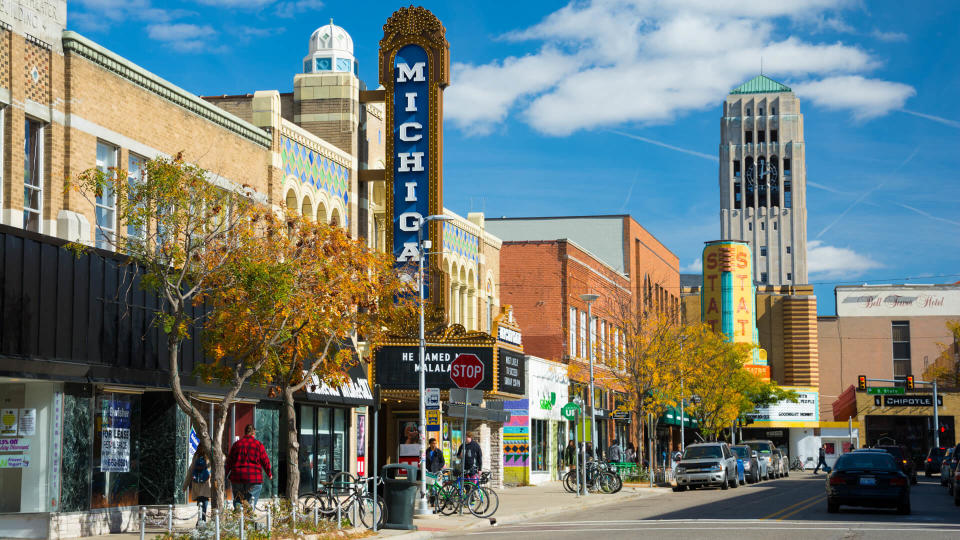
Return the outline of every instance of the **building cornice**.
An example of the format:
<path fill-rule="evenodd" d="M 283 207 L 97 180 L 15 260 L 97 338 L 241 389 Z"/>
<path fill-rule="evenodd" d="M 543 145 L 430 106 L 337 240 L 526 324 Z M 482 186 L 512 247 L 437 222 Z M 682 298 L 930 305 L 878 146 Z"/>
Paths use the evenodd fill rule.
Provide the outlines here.
<path fill-rule="evenodd" d="M 62 42 L 65 54 L 75 54 L 116 75 L 196 115 L 212 122 L 264 148 L 271 148 L 272 136 L 261 129 L 203 100 L 197 96 L 171 83 L 72 31 L 63 31 Z"/>

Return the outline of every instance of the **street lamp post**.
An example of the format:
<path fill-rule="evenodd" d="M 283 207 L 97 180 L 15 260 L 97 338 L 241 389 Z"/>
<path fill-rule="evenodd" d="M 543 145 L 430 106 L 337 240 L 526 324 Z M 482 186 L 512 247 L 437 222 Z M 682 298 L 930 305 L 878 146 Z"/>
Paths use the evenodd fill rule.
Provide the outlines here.
<path fill-rule="evenodd" d="M 594 294 L 581 294 L 580 299 L 587 303 L 587 326 L 587 345 L 589 365 L 589 381 L 590 403 L 591 435 L 591 441 L 594 445 L 594 452 L 596 452 L 598 446 L 596 434 L 595 409 L 594 376 L 593 355 L 593 325 L 591 307 L 592 303 L 598 299 L 600 295 Z M 586 445 L 584 455 L 586 456 Z"/>
<path fill-rule="evenodd" d="M 453 217 L 442 215 L 431 215 L 421 219 L 417 230 L 418 246 L 418 275 L 419 317 L 419 427 L 420 456 L 419 460 L 420 470 L 420 495 L 418 507 L 416 513 L 420 515 L 432 515 L 426 496 L 426 460 L 425 391 L 425 325 L 424 304 L 425 300 L 424 267 L 424 258 L 427 251 L 432 247 L 428 239 L 425 244 L 422 237 L 424 226 L 433 221 L 450 221 Z"/>

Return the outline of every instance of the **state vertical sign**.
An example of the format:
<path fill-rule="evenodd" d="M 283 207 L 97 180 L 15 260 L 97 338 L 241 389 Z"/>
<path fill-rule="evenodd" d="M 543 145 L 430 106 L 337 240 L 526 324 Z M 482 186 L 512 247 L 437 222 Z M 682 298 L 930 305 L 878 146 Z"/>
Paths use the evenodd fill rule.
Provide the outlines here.
<path fill-rule="evenodd" d="M 428 223 L 429 230 L 422 233 L 424 240 L 430 240 L 432 248 L 424 249 L 417 242 L 422 219 L 442 212 L 442 91 L 449 83 L 449 47 L 442 24 L 430 11 L 420 7 L 399 8 L 384 24 L 384 36 L 380 42 L 379 79 L 385 90 L 386 157 L 385 174 L 387 186 L 387 213 L 393 223 L 387 229 L 387 241 L 398 267 L 415 266 L 423 255 L 429 281 L 424 295 L 437 303 L 437 296 L 442 296 L 443 287 L 437 287 L 440 264 L 424 252 L 428 250 L 438 251 L 442 246 L 441 223 Z"/>

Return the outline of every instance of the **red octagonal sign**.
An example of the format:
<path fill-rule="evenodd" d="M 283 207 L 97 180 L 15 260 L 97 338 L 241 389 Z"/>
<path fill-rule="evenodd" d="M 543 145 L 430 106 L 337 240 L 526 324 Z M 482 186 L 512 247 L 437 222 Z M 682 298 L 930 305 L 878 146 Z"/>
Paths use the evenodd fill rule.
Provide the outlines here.
<path fill-rule="evenodd" d="M 474 354 L 460 354 L 450 365 L 450 378 L 459 388 L 474 389 L 484 378 L 484 366 L 480 359 Z"/>

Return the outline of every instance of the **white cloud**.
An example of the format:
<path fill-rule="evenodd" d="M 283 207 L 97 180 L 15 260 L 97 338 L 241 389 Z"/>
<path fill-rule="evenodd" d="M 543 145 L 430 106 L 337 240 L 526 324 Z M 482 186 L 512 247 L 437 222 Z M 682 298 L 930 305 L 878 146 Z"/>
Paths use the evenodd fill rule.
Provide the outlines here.
<path fill-rule="evenodd" d="M 684 266 L 679 269 L 681 273 L 687 273 L 694 274 L 701 273 L 703 269 L 702 266 L 702 261 L 699 257 L 686 266 Z"/>
<path fill-rule="evenodd" d="M 530 27 L 505 34 L 505 40 L 542 42 L 538 52 L 479 65 L 459 63 L 452 67 L 452 85 L 445 93 L 445 115 L 457 126 L 472 133 L 488 133 L 514 113 L 542 133 L 563 136 L 578 130 L 617 126 L 628 122 L 665 123 L 684 113 L 715 106 L 731 88 L 758 73 L 761 57 L 765 72 L 776 78 L 803 80 L 812 94 L 834 78 L 867 72 L 881 65 L 879 61 L 857 46 L 841 43 L 812 43 L 783 31 L 782 18 L 830 25 L 842 30 L 840 18 L 825 18 L 826 12 L 854 4 L 845 0 L 739 1 L 693 0 L 591 0 L 586 2 L 574 1 Z M 856 103 L 817 96 L 828 106 L 850 108 L 859 119 L 881 115 L 914 93 L 908 85 L 863 78 L 858 90 L 865 92 Z"/>
<path fill-rule="evenodd" d="M 849 248 L 843 248 L 826 245 L 821 241 L 813 240 L 808 243 L 807 256 L 808 270 L 809 274 L 819 274 L 819 277 L 829 278 L 853 277 L 870 270 L 882 267 L 880 263 L 865 255 L 860 254 Z"/>
<path fill-rule="evenodd" d="M 886 32 L 875 29 L 871 34 L 872 36 L 881 41 L 886 42 L 904 42 L 909 40 L 907 34 L 900 32 Z"/>
<path fill-rule="evenodd" d="M 838 76 L 794 85 L 794 89 L 800 97 L 809 99 L 818 105 L 832 109 L 850 109 L 857 120 L 865 120 L 886 114 L 892 110 L 901 109 L 908 98 L 917 93 L 910 85 L 876 79 L 868 79 L 858 75 Z"/>
<path fill-rule="evenodd" d="M 256 9 L 274 2 L 276 0 L 195 0 L 200 4 L 212 6 L 237 8 Z"/>
<path fill-rule="evenodd" d="M 199 25 L 184 23 L 174 24 L 156 24 L 147 26 L 148 36 L 152 39 L 164 42 L 173 49 L 183 52 L 204 52 L 212 49 L 211 41 L 216 35 L 216 31 L 209 25 Z"/>

